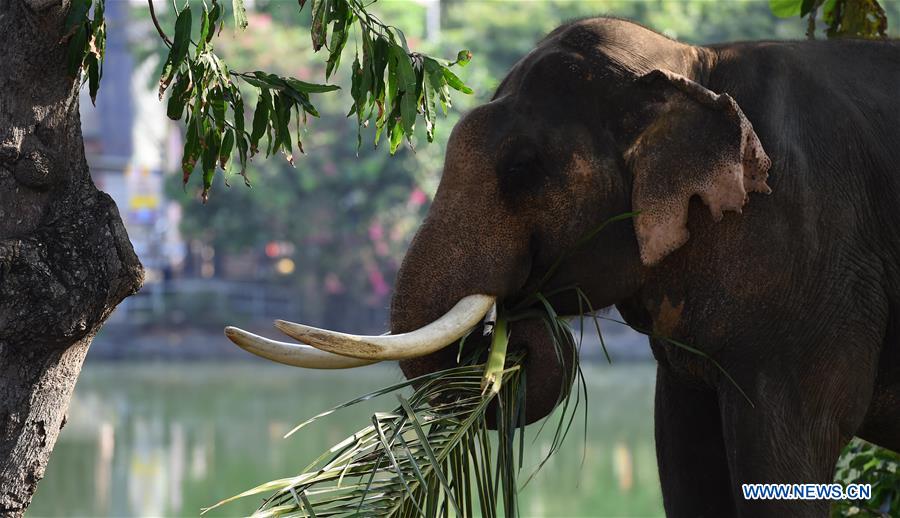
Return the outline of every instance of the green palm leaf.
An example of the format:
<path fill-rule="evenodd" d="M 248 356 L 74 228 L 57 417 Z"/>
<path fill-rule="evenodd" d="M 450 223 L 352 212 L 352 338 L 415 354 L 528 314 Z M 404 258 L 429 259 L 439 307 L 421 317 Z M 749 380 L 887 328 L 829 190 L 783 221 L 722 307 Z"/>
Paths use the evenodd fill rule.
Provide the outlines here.
<path fill-rule="evenodd" d="M 203 512 L 242 498 L 265 493 L 269 496 L 253 515 L 259 517 L 292 516 L 326 517 L 347 516 L 385 516 L 412 517 L 517 515 L 518 474 L 525 454 L 522 440 L 525 394 L 522 353 L 507 355 L 507 318 L 501 316 L 498 320 L 486 364 L 465 358 L 461 366 L 437 372 L 388 387 L 345 403 L 303 422 L 287 435 L 340 409 L 389 393 L 396 393 L 400 405 L 388 412 L 378 412 L 371 416 L 371 424 L 348 437 L 325 452 L 296 476 L 268 482 L 215 504 Z M 568 391 L 563 397 L 559 428 L 555 431 L 551 451 L 556 451 L 573 419 L 581 394 L 570 405 Z M 567 326 L 551 311 L 545 317 L 557 340 L 573 340 Z M 488 429 L 488 412 L 495 412 L 496 432 Z M 408 398 L 400 393 L 409 387 L 415 388 Z M 514 445 L 518 435 L 518 452 Z"/>

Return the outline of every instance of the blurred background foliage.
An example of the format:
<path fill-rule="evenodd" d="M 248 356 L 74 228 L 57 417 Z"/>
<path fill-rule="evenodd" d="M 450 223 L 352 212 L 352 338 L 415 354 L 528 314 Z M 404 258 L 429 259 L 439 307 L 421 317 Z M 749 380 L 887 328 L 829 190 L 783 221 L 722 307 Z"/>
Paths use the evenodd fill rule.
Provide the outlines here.
<path fill-rule="evenodd" d="M 198 187 L 191 184 L 184 192 L 174 171 L 166 183 L 168 194 L 184 208 L 181 230 L 186 238 L 210 251 L 215 258 L 215 276 L 232 276 L 224 262 L 245 265 L 240 275 L 293 287 L 301 299 L 309 301 L 295 317 L 326 325 L 362 331 L 379 331 L 384 325 L 391 286 L 403 254 L 436 189 L 439 180 L 446 140 L 459 117 L 476 105 L 486 102 L 511 66 L 531 50 L 544 35 L 563 22 L 580 17 L 607 15 L 629 18 L 679 40 L 697 44 L 756 39 L 802 39 L 807 33 L 809 21 L 798 16 L 806 3 L 826 11 L 835 1 L 779 0 L 739 0 L 724 2 L 701 0 L 557 0 L 528 2 L 447 0 L 439 2 L 386 0 L 372 3 L 367 9 L 405 33 L 411 49 L 436 56 L 454 56 L 460 48 L 471 49 L 475 57 L 466 69 L 454 69 L 475 93 L 469 96 L 454 92 L 454 108 L 438 124 L 434 143 L 426 144 L 423 125 L 419 123 L 410 144 L 390 158 L 386 145 L 374 149 L 374 127 L 363 128 L 362 147 L 358 150 L 356 118 L 344 116 L 351 105 L 349 65 L 360 44 L 357 34 L 350 37 L 342 61 L 349 66 L 331 78 L 343 89 L 315 97 L 322 118 L 312 118 L 301 131 L 306 154 L 296 157 L 294 168 L 279 157 L 253 159 L 246 172 L 252 188 L 244 188 L 242 179 L 216 173 L 214 195 L 206 206 L 196 203 Z M 314 54 L 309 36 L 310 9 L 299 10 L 296 1 L 256 0 L 248 8 L 249 27 L 237 32 L 229 24 L 215 41 L 217 51 L 235 70 L 260 70 L 317 83 L 325 82 L 325 57 Z M 149 27 L 134 51 L 139 61 L 156 56 L 160 72 L 167 49 Z M 136 22 L 149 26 L 147 6 L 136 2 L 131 15 Z M 900 19 L 900 2 L 883 2 L 888 19 Z M 174 26 L 174 14 L 170 9 L 158 14 L 162 27 Z M 248 107 L 256 104 L 256 91 L 251 88 L 243 93 Z M 820 14 L 818 36 L 822 38 L 829 27 Z M 858 0 L 838 0 L 838 4 L 852 4 Z"/>
<path fill-rule="evenodd" d="M 488 100 L 510 67 L 534 47 L 544 35 L 566 20 L 605 13 L 630 18 L 684 41 L 698 43 L 744 39 L 802 37 L 805 26 L 803 19 L 776 19 L 765 1 L 710 2 L 706 1 L 582 1 L 504 2 L 447 0 L 439 3 L 439 22 L 429 21 L 428 6 L 420 2 L 392 0 L 371 4 L 370 11 L 404 31 L 411 49 L 437 56 L 455 56 L 460 47 L 473 50 L 473 62 L 457 72 L 475 92 L 471 97 L 456 93 L 450 114 L 438 123 L 435 142 L 427 145 L 421 123 L 411 143 L 391 158 L 385 146 L 375 150 L 372 145 L 374 128 L 363 128 L 362 148 L 358 152 L 356 119 L 344 117 L 352 103 L 346 70 L 334 78 L 343 90 L 316 97 L 321 116 L 302 130 L 306 154 L 297 158 L 293 168 L 283 160 L 255 158 L 246 172 L 253 188 L 244 188 L 242 179 L 218 174 L 213 195 L 205 206 L 198 203 L 193 185 L 183 194 L 177 174 L 167 180 L 168 194 L 182 203 L 184 213 L 181 229 L 186 238 L 211 246 L 217 258 L 251 256 L 257 279 L 272 278 L 296 288 L 299 297 L 317 303 L 306 305 L 302 317 L 325 325 L 360 330 L 376 330 L 384 325 L 392 282 L 403 254 L 434 193 L 439 180 L 445 143 L 454 124 L 465 111 Z M 232 69 L 265 71 L 313 82 L 324 81 L 325 59 L 313 54 L 308 31 L 309 11 L 298 12 L 295 2 L 259 0 L 248 13 L 249 27 L 242 33 L 226 29 L 216 41 L 216 49 Z M 156 37 L 136 52 L 144 58 L 166 50 Z M 359 43 L 352 35 L 342 60 L 348 64 Z M 288 243 L 279 253 L 266 255 L 267 243 Z M 170 11 L 159 15 L 164 28 L 175 23 Z M 148 20 L 146 8 L 136 8 L 132 16 Z M 248 106 L 256 100 L 254 91 L 245 93 Z"/>

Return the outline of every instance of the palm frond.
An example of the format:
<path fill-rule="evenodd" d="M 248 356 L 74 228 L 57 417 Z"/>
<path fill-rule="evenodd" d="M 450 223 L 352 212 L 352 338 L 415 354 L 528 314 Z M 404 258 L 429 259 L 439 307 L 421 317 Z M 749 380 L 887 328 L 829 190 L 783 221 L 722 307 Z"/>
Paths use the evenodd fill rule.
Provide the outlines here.
<path fill-rule="evenodd" d="M 254 515 L 260 517 L 289 516 L 330 517 L 351 515 L 412 517 L 463 516 L 518 516 L 518 475 L 524 459 L 525 378 L 522 353 L 507 355 L 507 318 L 497 318 L 487 363 L 473 362 L 397 384 L 350 401 L 303 422 L 289 434 L 340 409 L 389 393 L 395 393 L 400 403 L 390 411 L 372 414 L 370 424 L 335 445 L 295 476 L 268 482 L 218 503 L 203 512 L 248 496 L 269 494 Z M 568 381 L 560 397 L 561 409 L 548 456 L 557 451 L 574 418 L 574 412 L 583 397 L 583 385 L 578 385 L 578 396 L 570 403 Z M 557 339 L 573 341 L 567 323 L 549 311 L 545 320 Z M 408 398 L 400 393 L 410 385 L 416 388 Z M 487 428 L 491 419 L 496 426 L 496 432 Z"/>

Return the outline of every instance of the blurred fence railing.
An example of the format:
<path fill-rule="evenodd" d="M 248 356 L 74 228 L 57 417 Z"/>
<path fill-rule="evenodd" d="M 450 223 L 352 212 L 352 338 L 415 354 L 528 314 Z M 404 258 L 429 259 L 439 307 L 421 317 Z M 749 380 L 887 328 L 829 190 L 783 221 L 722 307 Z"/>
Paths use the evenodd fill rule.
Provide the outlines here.
<path fill-rule="evenodd" d="M 330 322 L 323 321 L 324 300 L 306 301 L 295 288 L 271 283 L 209 279 L 179 279 L 173 282 L 148 284 L 137 294 L 125 300 L 109 320 L 107 328 L 116 334 L 130 336 L 136 327 L 158 324 L 177 332 L 190 328 L 209 331 L 215 330 L 217 338 L 225 324 L 247 326 L 251 329 L 270 329 L 272 320 L 278 318 L 308 322 L 312 324 L 355 332 L 381 333 L 387 324 L 387 307 L 340 306 Z M 613 360 L 645 360 L 651 357 L 646 337 L 625 326 L 604 318 L 599 322 L 608 351 Z M 589 317 L 580 322 L 577 318 L 573 323 L 576 337 L 583 337 L 582 358 L 605 361 L 597 328 Z M 617 321 L 621 318 L 614 309 L 605 315 Z"/>
<path fill-rule="evenodd" d="M 222 317 L 232 316 L 244 321 L 268 319 L 279 315 L 283 317 L 300 314 L 302 308 L 297 293 L 283 286 L 267 283 L 210 279 L 179 279 L 174 282 L 149 283 L 141 291 L 125 300 L 118 308 L 109 321 L 112 325 L 121 324 L 140 325 L 160 321 L 205 324 L 209 317 L 220 323 Z"/>

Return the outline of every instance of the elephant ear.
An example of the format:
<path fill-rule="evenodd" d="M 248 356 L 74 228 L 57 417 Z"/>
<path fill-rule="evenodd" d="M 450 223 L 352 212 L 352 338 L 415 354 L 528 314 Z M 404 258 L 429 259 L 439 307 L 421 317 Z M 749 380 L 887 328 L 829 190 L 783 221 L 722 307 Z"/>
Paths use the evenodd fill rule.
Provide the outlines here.
<path fill-rule="evenodd" d="M 689 200 L 697 194 L 708 207 L 715 221 L 721 220 L 725 210 L 739 212 L 748 200 L 748 192 L 771 193 L 766 181 L 771 163 L 750 123 L 734 100 L 726 94 L 718 94 L 683 76 L 665 70 L 654 70 L 639 78 L 636 87 L 652 95 L 652 100 L 636 130 L 632 130 L 632 139 L 623 157 L 633 176 L 632 206 L 636 212 L 635 226 L 642 262 L 646 265 L 655 265 L 667 255 L 684 244 L 689 238 L 687 223 Z"/>

